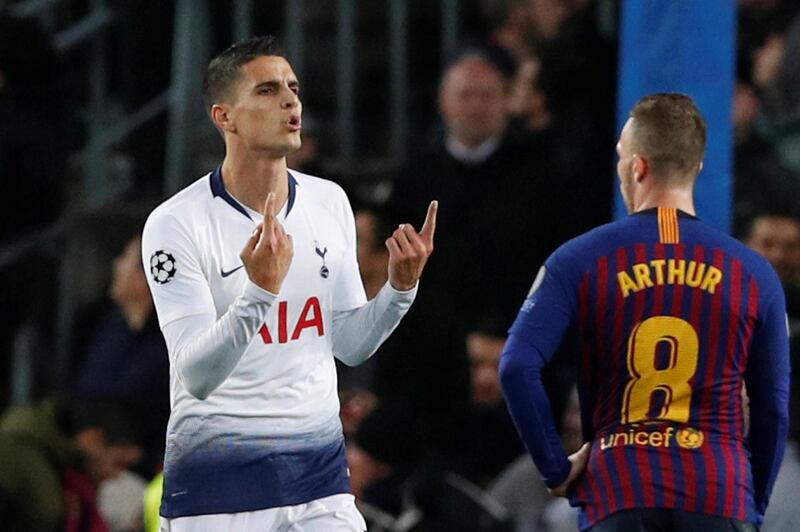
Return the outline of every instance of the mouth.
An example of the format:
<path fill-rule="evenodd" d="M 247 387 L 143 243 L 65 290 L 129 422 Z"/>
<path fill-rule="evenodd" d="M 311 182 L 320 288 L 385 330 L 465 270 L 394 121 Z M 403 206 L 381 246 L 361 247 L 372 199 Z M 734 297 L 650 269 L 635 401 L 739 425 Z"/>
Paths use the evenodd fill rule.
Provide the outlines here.
<path fill-rule="evenodd" d="M 300 115 L 292 115 L 286 123 L 287 127 L 290 131 L 300 131 L 302 127 L 302 121 Z"/>

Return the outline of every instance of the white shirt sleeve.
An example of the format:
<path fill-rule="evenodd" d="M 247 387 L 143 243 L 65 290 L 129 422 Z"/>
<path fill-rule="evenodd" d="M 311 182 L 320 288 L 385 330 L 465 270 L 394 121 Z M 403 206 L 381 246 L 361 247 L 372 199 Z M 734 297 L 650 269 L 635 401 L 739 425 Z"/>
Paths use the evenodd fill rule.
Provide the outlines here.
<path fill-rule="evenodd" d="M 333 352 L 335 357 L 351 367 L 360 364 L 369 358 L 391 334 L 410 307 L 416 295 L 418 284 L 409 291 L 397 291 L 387 282 L 375 297 L 366 304 L 354 310 L 333 312 Z"/>
<path fill-rule="evenodd" d="M 247 280 L 241 295 L 235 299 L 226 312 L 218 319 L 209 286 L 199 261 L 199 253 L 187 228 L 174 217 L 157 212 L 148 221 L 143 232 L 142 245 L 143 259 L 161 328 L 166 341 L 171 365 L 184 388 L 195 397 L 203 400 L 231 374 L 252 338 L 257 332 L 276 296 Z"/>

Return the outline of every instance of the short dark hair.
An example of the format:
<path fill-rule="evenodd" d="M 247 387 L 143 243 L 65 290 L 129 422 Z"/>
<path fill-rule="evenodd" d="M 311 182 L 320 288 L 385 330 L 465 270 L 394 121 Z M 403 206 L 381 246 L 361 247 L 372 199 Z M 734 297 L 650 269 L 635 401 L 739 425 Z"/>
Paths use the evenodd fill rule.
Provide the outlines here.
<path fill-rule="evenodd" d="M 646 96 L 640 99 L 630 112 L 634 127 L 632 144 L 634 151 L 646 156 L 655 175 L 665 178 L 674 174 L 695 177 L 705 152 L 707 126 L 703 117 L 692 98 L 684 94 L 674 93 L 658 93 Z"/>
<path fill-rule="evenodd" d="M 440 87 L 450 71 L 456 66 L 468 60 L 472 60 L 477 59 L 487 64 L 497 71 L 503 80 L 507 83 L 511 81 L 515 73 L 516 66 L 510 55 L 502 47 L 485 42 L 481 40 L 470 39 L 459 46 L 451 56 L 449 56 L 445 64 L 440 81 Z"/>
<path fill-rule="evenodd" d="M 207 110 L 211 108 L 214 104 L 225 98 L 231 86 L 239 76 L 239 70 L 241 66 L 259 57 L 266 56 L 286 57 L 274 36 L 255 36 L 235 43 L 212 59 L 206 69 L 203 81 L 203 96 Z"/>

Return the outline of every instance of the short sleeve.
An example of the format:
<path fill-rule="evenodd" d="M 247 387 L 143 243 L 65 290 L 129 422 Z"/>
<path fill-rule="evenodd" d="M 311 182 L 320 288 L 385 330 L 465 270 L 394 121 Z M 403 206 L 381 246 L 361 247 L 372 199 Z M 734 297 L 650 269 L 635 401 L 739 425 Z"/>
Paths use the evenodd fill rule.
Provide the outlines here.
<path fill-rule="evenodd" d="M 192 315 L 217 315 L 209 285 L 200 265 L 200 253 L 184 225 L 168 213 L 154 211 L 145 225 L 142 238 L 142 252 L 143 262 L 149 286 L 152 294 L 161 328 L 174 321 Z"/>
<path fill-rule="evenodd" d="M 340 189 L 341 198 L 339 212 L 342 228 L 345 233 L 345 249 L 342 266 L 333 286 L 333 311 L 345 311 L 360 307 L 367 301 L 357 260 L 356 231 L 355 221 L 352 209 L 348 199 L 344 192 Z"/>

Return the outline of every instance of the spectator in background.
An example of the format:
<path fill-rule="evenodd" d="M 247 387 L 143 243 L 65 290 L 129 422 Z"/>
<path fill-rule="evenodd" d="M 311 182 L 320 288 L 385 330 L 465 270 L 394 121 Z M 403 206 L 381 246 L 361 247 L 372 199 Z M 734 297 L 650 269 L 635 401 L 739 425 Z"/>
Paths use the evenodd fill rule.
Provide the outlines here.
<path fill-rule="evenodd" d="M 775 152 L 782 164 L 796 174 L 800 174 L 800 75 L 796 66 L 800 58 L 800 17 L 795 8 L 793 15 L 780 21 L 764 39 L 762 44 L 752 52 L 752 63 L 753 79 L 762 96 L 763 112 L 757 124 L 760 131 L 775 148 Z"/>
<path fill-rule="evenodd" d="M 548 104 L 548 98 L 541 85 L 541 60 L 534 55 L 529 55 L 519 65 L 514 77 L 509 108 L 514 119 L 518 120 L 522 128 L 531 133 L 546 133 L 553 130 L 554 118 Z"/>
<path fill-rule="evenodd" d="M 374 297 L 388 278 L 388 265 L 389 255 L 384 240 L 389 237 L 392 231 L 387 215 L 382 208 L 375 206 L 367 206 L 355 210 L 355 216 L 357 239 L 357 249 L 359 268 L 368 299 Z"/>
<path fill-rule="evenodd" d="M 74 393 L 78 397 L 89 400 L 113 400 L 121 402 L 132 412 L 138 436 L 146 454 L 136 470 L 149 479 L 163 458 L 163 449 L 170 406 L 169 399 L 169 362 L 165 343 L 157 323 L 153 303 L 141 261 L 141 239 L 137 236 L 128 242 L 121 254 L 114 260 L 112 279 L 109 294 L 113 305 L 97 323 L 86 346 L 84 357 L 75 377 Z"/>
<path fill-rule="evenodd" d="M 777 212 L 765 212 L 756 215 L 751 221 L 742 239 L 748 246 L 762 255 L 768 260 L 778 274 L 784 289 L 787 311 L 793 336 L 797 334 L 800 323 L 800 220 L 794 214 Z"/>
<path fill-rule="evenodd" d="M 388 280 L 389 253 L 384 241 L 391 236 L 393 230 L 383 209 L 374 205 L 365 205 L 355 209 L 355 215 L 357 246 L 357 255 L 360 273 L 367 298 L 373 299 Z M 343 412 L 348 404 L 353 407 L 364 402 L 370 403 L 372 399 L 362 394 L 373 389 L 375 368 L 382 363 L 382 357 L 373 357 L 358 366 L 348 366 L 337 360 L 338 387 L 343 396 L 341 395 Z M 352 413 L 362 410 L 357 407 Z M 342 421 L 350 421 L 346 416 Z"/>
<path fill-rule="evenodd" d="M 347 447 L 347 459 L 350 472 L 350 480 L 358 506 L 368 523 L 368 529 L 372 529 L 370 525 L 373 520 L 386 520 L 386 516 L 394 519 L 403 512 L 412 476 L 421 463 L 421 440 L 416 432 L 416 424 L 413 412 L 397 401 L 385 401 L 380 403 L 363 419 Z"/>
<path fill-rule="evenodd" d="M 507 508 L 513 519 L 515 532 L 562 532 L 575 531 L 577 523 L 577 511 L 570 507 L 566 499 L 551 496 L 529 456 L 525 455 L 517 459 L 496 477 L 488 488 L 488 492 Z M 577 388 L 573 386 L 569 393 L 569 398 L 561 420 L 561 439 L 565 449 L 571 453 L 577 451 L 582 445 L 582 436 L 580 410 Z"/>
<path fill-rule="evenodd" d="M 774 486 L 771 499 L 761 531 L 766 532 L 782 532 L 792 530 L 800 530 L 800 507 L 797 503 L 797 488 L 800 484 L 800 390 L 798 386 L 800 382 L 797 373 L 793 373 L 793 382 L 791 390 L 790 417 L 790 430 L 785 455 Z M 796 346 L 793 346 L 792 360 L 794 368 L 800 360 Z"/>
<path fill-rule="evenodd" d="M 412 411 L 416 419 L 420 436 L 426 443 L 426 460 L 435 461 L 444 456 L 451 456 L 460 443 L 455 435 L 455 413 L 462 413 L 469 403 L 467 362 L 463 350 L 463 341 L 450 332 L 458 328 L 451 311 L 451 303 L 430 283 L 417 296 L 416 303 L 411 308 L 401 324 L 380 348 L 378 353 L 359 367 L 347 367 L 341 364 L 337 365 L 342 421 L 346 436 L 353 433 L 361 419 L 370 412 L 378 400 L 400 403 Z M 387 275 L 389 258 L 385 243 L 394 228 L 386 208 L 365 204 L 355 209 L 359 268 L 368 298 Z"/>
<path fill-rule="evenodd" d="M 576 234 L 598 224 L 610 221 L 614 181 L 612 172 L 616 122 L 614 101 L 617 81 L 616 40 L 600 31 L 596 13 L 597 3 L 589 0 L 530 0 L 533 50 L 541 65 L 535 82 L 546 97 L 547 110 L 551 117 L 551 127 L 554 138 L 554 157 L 569 186 L 568 194 L 580 203 L 572 205 L 572 212 L 578 213 L 579 222 L 574 230 Z M 598 179 L 598 173 L 607 168 L 606 179 Z"/>
<path fill-rule="evenodd" d="M 486 318 L 473 327 L 466 337 L 466 348 L 470 369 L 471 403 L 464 420 L 464 425 L 460 436 L 461 448 L 456 460 L 456 471 L 478 486 L 485 486 L 513 461 L 524 452 L 509 414 L 503 397 L 498 372 L 499 363 L 506 338 L 507 324 L 499 320 Z"/>
<path fill-rule="evenodd" d="M 746 80 L 747 72 L 740 72 L 741 77 L 735 87 L 733 107 L 734 153 L 734 189 L 733 198 L 734 234 L 742 234 L 746 229 L 746 224 L 760 212 L 778 208 L 786 210 L 796 208 L 800 203 L 800 180 L 778 160 L 771 145 L 756 131 L 755 123 L 761 114 L 762 103 L 755 87 Z"/>
<path fill-rule="evenodd" d="M 38 532 L 52 532 L 56 530 L 103 532 L 109 529 L 98 511 L 95 488 L 103 481 L 115 477 L 137 460 L 140 450 L 134 443 L 128 429 L 130 421 L 126 410 L 117 404 L 94 401 L 56 401 L 50 400 L 31 407 L 15 407 L 6 412 L 0 420 L 0 495 L 4 530 Z"/>
<path fill-rule="evenodd" d="M 519 65 L 529 56 L 532 29 L 531 25 L 530 0 L 481 0 L 480 4 L 481 12 L 489 27 L 489 42 L 504 49 L 515 61 Z"/>
<path fill-rule="evenodd" d="M 410 164 L 398 176 L 389 202 L 392 209 L 402 220 L 429 197 L 440 197 L 442 204 L 439 227 L 443 234 L 437 249 L 437 259 L 431 262 L 428 283 L 448 295 L 448 306 L 460 327 L 451 333 L 460 341 L 475 316 L 487 313 L 510 316 L 519 302 L 516 294 L 524 293 L 535 270 L 550 250 L 566 236 L 560 188 L 564 184 L 551 162 L 552 153 L 509 128 L 509 73 L 498 59 L 497 51 L 487 48 L 471 48 L 462 51 L 443 73 L 439 93 L 439 107 L 445 134 L 425 152 L 412 155 Z M 481 290 L 491 285 L 492 291 Z"/>

